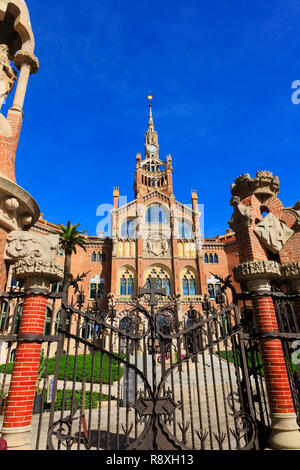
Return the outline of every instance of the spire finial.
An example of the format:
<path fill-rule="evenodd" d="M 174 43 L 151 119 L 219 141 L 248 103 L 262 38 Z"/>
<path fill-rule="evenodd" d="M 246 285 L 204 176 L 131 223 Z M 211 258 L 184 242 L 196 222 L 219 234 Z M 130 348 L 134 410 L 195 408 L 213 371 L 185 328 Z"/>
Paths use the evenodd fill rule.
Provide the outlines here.
<path fill-rule="evenodd" d="M 151 109 L 152 105 L 152 101 L 154 98 L 150 93 L 147 97 L 147 98 L 149 101 L 149 106 Z"/>
<path fill-rule="evenodd" d="M 152 94 L 149 94 L 147 97 L 147 98 L 149 101 L 149 118 L 148 129 L 149 127 L 150 126 L 154 127 L 152 112 L 152 102 L 153 98 L 154 98 Z"/>

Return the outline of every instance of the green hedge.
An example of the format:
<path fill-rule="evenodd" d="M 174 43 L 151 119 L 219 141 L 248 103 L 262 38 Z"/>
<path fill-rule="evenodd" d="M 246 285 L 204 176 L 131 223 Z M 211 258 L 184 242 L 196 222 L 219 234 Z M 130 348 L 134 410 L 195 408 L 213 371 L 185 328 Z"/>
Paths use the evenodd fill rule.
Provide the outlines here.
<path fill-rule="evenodd" d="M 72 390 L 65 390 L 64 410 L 71 410 L 72 398 Z M 55 411 L 61 410 L 62 408 L 63 391 L 58 389 L 56 396 L 56 400 Z M 97 408 L 99 404 L 100 394 L 97 392 L 92 392 L 92 399 L 91 408 Z M 82 391 L 77 390 L 74 392 L 74 396 L 78 404 L 79 409 L 81 408 L 82 398 Z M 85 409 L 90 409 L 90 399 L 91 395 L 89 391 L 86 391 L 85 398 Z M 103 394 L 102 395 L 101 401 L 108 401 L 108 396 Z M 75 401 L 73 405 L 75 407 Z"/>
<path fill-rule="evenodd" d="M 68 358 L 67 376 L 66 376 L 67 380 L 73 381 L 75 364 L 75 356 L 73 355 L 66 356 L 64 354 L 60 359 L 58 380 L 64 380 L 65 376 L 66 360 Z M 101 374 L 101 353 L 99 352 L 94 355 L 94 374 L 93 379 L 94 383 L 99 383 Z M 74 380 L 81 382 L 83 378 L 84 354 L 77 356 L 76 376 Z M 103 355 L 102 376 L 102 383 L 109 383 L 109 357 L 105 354 Z M 120 365 L 120 370 L 118 374 L 118 362 L 115 360 L 111 360 L 111 382 L 118 380 L 119 374 L 121 378 L 123 375 L 123 369 Z M 86 382 L 91 382 L 92 376 L 92 355 L 86 355 L 85 368 L 85 378 Z M 56 358 L 53 357 L 48 360 L 48 375 L 52 375 L 54 374 Z M 8 364 L 7 373 L 11 375 L 13 368 L 13 362 Z M 5 368 L 5 363 L 0 366 L 0 372 L 4 372 Z"/>

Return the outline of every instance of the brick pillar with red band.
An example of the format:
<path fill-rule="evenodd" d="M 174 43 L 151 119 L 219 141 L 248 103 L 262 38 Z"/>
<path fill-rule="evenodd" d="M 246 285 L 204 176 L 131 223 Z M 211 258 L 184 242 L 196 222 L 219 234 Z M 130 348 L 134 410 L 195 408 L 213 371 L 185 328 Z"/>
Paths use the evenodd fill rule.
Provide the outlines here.
<path fill-rule="evenodd" d="M 47 297 L 51 283 L 60 281 L 63 277 L 63 267 L 55 261 L 58 243 L 58 236 L 43 236 L 27 232 L 15 231 L 10 234 L 6 254 L 12 258 L 17 255 L 18 260 L 13 266 L 15 278 L 25 283 L 25 295 L 14 364 L 3 425 L 1 432 L 3 438 L 7 441 L 8 449 L 17 449 L 24 450 L 31 449 L 31 423 L 42 344 L 46 313 Z"/>
<path fill-rule="evenodd" d="M 31 420 L 36 388 L 36 384 L 39 366 L 41 351 L 41 343 L 32 341 L 28 342 L 25 340 L 27 335 L 30 341 L 30 335 L 43 335 L 47 300 L 47 296 L 27 294 L 24 301 L 19 334 L 20 339 L 18 342 L 8 398 L 2 432 L 5 436 L 10 445 L 11 443 L 7 436 L 11 430 L 15 439 L 16 431 L 18 431 L 18 440 L 13 444 L 17 447 L 18 443 L 24 444 L 22 433 L 30 432 Z"/>
<path fill-rule="evenodd" d="M 254 261 L 241 264 L 236 267 L 234 271 L 235 280 L 238 282 L 246 282 L 247 289 L 251 294 L 251 298 L 253 310 L 256 333 L 258 335 L 266 388 L 271 416 L 272 426 L 272 433 L 269 443 L 272 448 L 277 449 L 300 449 L 300 437 L 299 428 L 297 424 L 293 401 L 282 345 L 280 339 L 272 338 L 270 334 L 275 333 L 279 331 L 274 304 L 271 294 L 271 280 L 280 277 L 281 273 L 279 264 L 273 261 Z"/>
<path fill-rule="evenodd" d="M 258 171 L 255 178 L 251 178 L 249 174 L 245 174 L 237 178 L 231 188 L 232 197 L 231 204 L 235 209 L 230 224 L 236 234 L 240 264 L 234 268 L 234 279 L 241 284 L 242 289 L 250 293 L 251 297 L 256 334 L 258 338 L 270 411 L 272 432 L 269 442 L 270 447 L 274 449 L 300 449 L 300 434 L 293 403 L 292 395 L 281 340 L 274 338 L 279 331 L 273 299 L 271 293 L 271 283 L 283 279 L 280 252 L 294 234 L 294 230 L 284 222 L 284 206 L 277 196 L 279 191 L 279 180 L 269 171 Z"/>

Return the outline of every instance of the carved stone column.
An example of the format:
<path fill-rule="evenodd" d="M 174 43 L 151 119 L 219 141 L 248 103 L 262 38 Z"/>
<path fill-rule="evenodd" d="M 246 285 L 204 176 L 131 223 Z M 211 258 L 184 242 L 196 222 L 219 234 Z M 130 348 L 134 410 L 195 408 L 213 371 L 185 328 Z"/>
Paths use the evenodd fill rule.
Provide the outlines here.
<path fill-rule="evenodd" d="M 26 91 L 28 83 L 29 75 L 37 72 L 39 68 L 39 64 L 38 60 L 33 53 L 23 50 L 19 50 L 15 56 L 14 61 L 15 65 L 20 72 L 17 86 L 14 98 L 13 105 L 11 109 L 16 110 L 22 112 L 23 108 Z"/>
<path fill-rule="evenodd" d="M 262 336 L 259 343 L 271 416 L 272 426 L 272 433 L 269 443 L 272 449 L 300 449 L 300 435 L 293 403 L 283 350 L 280 339 L 267 338 L 263 336 L 271 332 L 278 332 L 278 325 L 273 300 L 271 296 L 271 280 L 281 277 L 280 265 L 274 261 L 250 261 L 238 265 L 234 270 L 234 277 L 236 282 L 241 282 L 245 284 L 248 291 L 252 293 L 252 303 L 255 325 L 257 334 Z"/>
<path fill-rule="evenodd" d="M 13 265 L 15 278 L 25 282 L 25 295 L 21 320 L 17 343 L 16 354 L 2 430 L 1 431 L 2 437 L 6 440 L 9 449 L 25 450 L 30 449 L 31 438 L 30 437 L 32 413 L 36 387 L 36 383 L 39 365 L 46 312 L 47 297 L 51 283 L 60 281 L 63 277 L 63 267 L 55 261 L 58 247 L 58 235 L 44 236 L 22 231 L 13 231 L 8 236 L 5 257 L 11 262 L 16 261 Z"/>

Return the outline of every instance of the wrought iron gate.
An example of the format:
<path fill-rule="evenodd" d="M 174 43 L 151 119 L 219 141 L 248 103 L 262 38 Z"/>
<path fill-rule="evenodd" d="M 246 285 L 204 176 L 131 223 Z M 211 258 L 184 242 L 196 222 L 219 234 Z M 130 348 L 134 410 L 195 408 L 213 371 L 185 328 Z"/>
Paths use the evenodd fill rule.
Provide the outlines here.
<path fill-rule="evenodd" d="M 114 303 L 111 297 L 108 312 L 100 312 L 97 301 L 84 311 L 82 293 L 79 293 L 76 303 L 63 302 L 60 330 L 61 338 L 56 356 L 53 396 L 61 392 L 61 410 L 56 410 L 57 400 L 53 399 L 51 406 L 47 449 L 126 449 L 130 450 L 213 449 L 257 449 L 264 446 L 268 432 L 268 413 L 263 381 L 256 370 L 249 370 L 249 344 L 243 339 L 243 327 L 239 312 L 235 291 L 229 281 L 223 282 L 222 290 L 214 307 L 207 299 L 203 302 L 202 310 L 198 311 L 191 305 L 185 317 L 180 316 L 180 301 L 175 296 L 166 303 L 161 302 L 165 291 L 156 289 L 153 278 L 149 289 L 141 290 L 139 298 L 132 302 L 131 308 L 117 315 Z M 226 293 L 229 288 L 234 300 L 228 304 Z"/>

